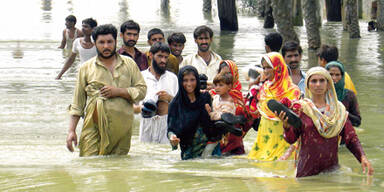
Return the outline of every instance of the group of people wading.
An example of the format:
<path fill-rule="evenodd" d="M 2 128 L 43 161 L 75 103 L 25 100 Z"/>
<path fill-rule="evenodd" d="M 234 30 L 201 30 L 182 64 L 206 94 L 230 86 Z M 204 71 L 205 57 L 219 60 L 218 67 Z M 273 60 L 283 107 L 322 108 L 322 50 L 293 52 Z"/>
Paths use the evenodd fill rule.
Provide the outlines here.
<path fill-rule="evenodd" d="M 208 26 L 198 26 L 192 34 L 198 48 L 197 52 L 185 57 L 181 56 L 185 41 L 183 33 L 174 33 L 169 36 L 167 45 L 162 30 L 155 28 L 150 30 L 147 35 L 150 48 L 148 52 L 142 53 L 135 46 L 139 37 L 140 26 L 132 20 L 124 22 L 120 28 L 120 36 L 123 41 L 122 47 L 116 51 L 118 31 L 112 24 L 98 26 L 95 20 L 88 18 L 83 21 L 82 37 L 76 39 L 72 49 L 74 56 L 70 56 L 57 78 L 58 80 L 72 64 L 77 54 L 86 54 L 88 59 L 83 59 L 79 70 L 72 104 L 68 108 L 71 116 L 69 131 L 67 138 L 67 148 L 73 152 L 73 143 L 77 145 L 76 127 L 80 118 L 84 118 L 79 142 L 80 156 L 109 155 L 126 155 L 130 149 L 134 113 L 141 114 L 139 138 L 141 142 L 156 143 L 169 143 L 173 149 L 181 148 L 181 159 L 202 158 L 245 154 L 243 139 L 249 130 L 258 130 L 257 138 L 249 153 L 247 158 L 263 161 L 287 160 L 297 158 L 297 177 L 309 176 L 336 169 L 338 165 L 338 149 L 341 141 L 351 151 L 369 175 L 373 175 L 373 169 L 365 154 L 353 127 L 360 125 L 361 119 L 353 84 L 342 63 L 337 61 L 337 47 L 323 45 L 318 54 L 320 66 L 311 68 L 305 73 L 300 68 L 302 49 L 298 43 L 289 41 L 282 45 L 282 37 L 277 33 L 268 34 L 265 38 L 265 53 L 260 63 L 255 64 L 258 76 L 251 78 L 248 90 L 244 91 L 239 80 L 239 73 L 236 63 L 230 60 L 224 60 L 210 49 L 214 32 Z M 293 111 L 301 122 L 301 126 L 290 125 L 287 112 L 271 110 L 268 103 L 272 98 Z M 91 48 L 94 55 L 89 57 Z M 278 53 L 282 46 L 282 54 Z"/>

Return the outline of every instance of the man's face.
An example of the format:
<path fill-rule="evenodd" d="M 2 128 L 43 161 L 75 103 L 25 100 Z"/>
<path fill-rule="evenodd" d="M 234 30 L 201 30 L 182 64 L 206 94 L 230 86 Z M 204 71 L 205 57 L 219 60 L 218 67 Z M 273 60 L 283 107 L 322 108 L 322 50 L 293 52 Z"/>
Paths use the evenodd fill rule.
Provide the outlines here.
<path fill-rule="evenodd" d="M 93 30 L 93 29 L 89 24 L 83 23 L 82 24 L 82 31 L 84 35 L 86 35 L 90 36 Z"/>
<path fill-rule="evenodd" d="M 308 86 L 310 91 L 313 95 L 325 95 L 325 92 L 326 94 L 328 88 L 328 84 L 327 80 L 323 75 L 315 74 L 311 76 L 308 82 Z"/>
<path fill-rule="evenodd" d="M 98 56 L 100 56 L 102 58 L 106 59 L 110 58 L 115 55 L 116 49 L 116 41 L 112 35 L 113 34 L 107 34 L 105 35 L 98 35 L 98 36 L 95 43 L 97 50 Z"/>
<path fill-rule="evenodd" d="M 71 21 L 66 21 L 65 24 L 67 29 L 70 29 L 74 27 L 75 25 L 75 23 Z"/>
<path fill-rule="evenodd" d="M 204 33 L 202 34 L 195 39 L 195 41 L 198 46 L 198 50 L 202 52 L 206 52 L 209 51 L 210 45 L 212 40 L 209 35 L 209 33 Z"/>
<path fill-rule="evenodd" d="M 151 47 L 154 43 L 159 42 L 164 42 L 165 40 L 164 41 L 164 36 L 161 34 L 156 34 L 152 35 L 148 41 L 148 43 Z"/>
<path fill-rule="evenodd" d="M 171 50 L 171 53 L 175 56 L 180 56 L 184 48 L 184 44 L 182 43 L 172 42 L 169 46 Z"/>
<path fill-rule="evenodd" d="M 130 47 L 134 47 L 136 45 L 137 41 L 139 38 L 139 34 L 137 30 L 133 29 L 126 29 L 124 33 L 120 33 L 120 36 L 123 40 L 125 46 Z"/>
<path fill-rule="evenodd" d="M 289 68 L 293 70 L 296 69 L 300 68 L 301 56 L 301 55 L 298 50 L 293 50 L 295 51 L 287 51 L 284 57 L 284 59 Z"/>
<path fill-rule="evenodd" d="M 318 57 L 318 62 L 319 66 L 324 67 L 326 66 L 327 62 L 325 59 Z"/>
<path fill-rule="evenodd" d="M 164 74 L 166 70 L 168 58 L 169 57 L 169 53 L 161 51 L 158 51 L 158 52 L 152 55 L 152 64 L 154 69 L 156 73 L 160 74 Z"/>

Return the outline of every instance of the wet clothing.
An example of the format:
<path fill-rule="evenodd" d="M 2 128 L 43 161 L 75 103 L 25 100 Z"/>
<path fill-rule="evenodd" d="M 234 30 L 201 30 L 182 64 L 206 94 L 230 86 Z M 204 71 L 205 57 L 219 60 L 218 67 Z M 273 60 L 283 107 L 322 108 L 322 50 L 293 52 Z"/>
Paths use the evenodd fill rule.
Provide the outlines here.
<path fill-rule="evenodd" d="M 349 120 L 347 120 L 347 113 L 343 104 L 337 100 L 337 96 L 332 79 L 327 70 L 321 67 L 314 67 L 308 70 L 306 80 L 306 90 L 305 99 L 301 100 L 302 111 L 300 114 L 300 118 L 302 122 L 302 126 L 299 128 L 288 127 L 284 132 L 284 137 L 287 142 L 293 143 L 300 139 L 299 144 L 300 149 L 297 170 L 297 177 L 301 177 L 315 175 L 322 172 L 331 171 L 338 168 L 338 146 L 339 136 L 341 136 L 347 147 L 355 156 L 361 162 L 361 157 L 364 153 L 358 138 Z M 318 109 L 312 100 L 313 97 L 308 87 L 308 81 L 312 75 L 321 75 L 325 77 L 328 83 L 328 89 L 325 94 L 326 106 Z"/>
<path fill-rule="evenodd" d="M 170 71 L 171 72 L 172 72 L 177 75 L 179 70 L 179 62 L 178 60 L 173 54 L 169 54 L 166 70 Z M 149 52 L 144 53 L 146 54 L 147 62 L 148 62 L 148 66 L 151 66 L 151 60 L 149 56 Z"/>
<path fill-rule="evenodd" d="M 283 125 L 281 121 L 269 120 L 262 115 L 257 136 L 257 138 L 250 151 L 247 158 L 265 161 L 274 161 L 279 159 L 286 151 L 291 145 L 285 141 L 283 135 L 284 130 L 283 129 Z"/>
<path fill-rule="evenodd" d="M 229 101 L 222 101 L 220 95 L 215 95 L 214 97 L 213 95 L 212 107 L 212 111 L 213 112 L 209 113 L 211 120 L 220 120 L 223 113 L 230 113 L 234 115 L 235 115 L 235 112 L 236 108 L 234 103 Z"/>
<path fill-rule="evenodd" d="M 210 51 L 211 55 L 211 59 L 208 65 L 202 57 L 197 54 L 199 53 L 192 54 L 185 57 L 180 65 L 180 67 L 186 66 L 189 65 L 193 66 L 198 70 L 199 74 L 205 74 L 208 78 L 208 83 L 212 83 L 214 78 L 217 73 L 219 68 L 220 62 L 222 59 L 219 55 L 212 51 Z"/>
<path fill-rule="evenodd" d="M 69 37 L 69 31 L 70 33 L 69 29 L 65 29 L 66 47 L 67 50 L 72 50 L 73 46 L 73 43 L 75 39 L 79 37 L 78 33 L 79 29 L 75 28 L 75 30 L 74 37 L 72 38 Z"/>
<path fill-rule="evenodd" d="M 301 77 L 302 77 L 297 86 L 298 86 L 301 92 L 301 95 L 304 95 L 305 93 L 305 80 L 306 74 L 302 71 L 300 69 Z"/>
<path fill-rule="evenodd" d="M 174 134 L 180 139 L 181 157 L 184 160 L 201 156 L 202 153 L 207 143 L 207 138 L 214 137 L 219 134 L 215 132 L 213 122 L 210 120 L 209 115 L 205 108 L 205 104 L 209 104 L 211 107 L 211 96 L 207 93 L 200 93 L 200 83 L 197 69 L 191 66 L 187 66 L 180 69 L 178 76 L 179 87 L 179 91 L 172 101 L 169 107 L 167 124 L 168 126 L 168 135 L 169 137 Z M 183 85 L 184 72 L 188 70 L 196 77 L 196 87 L 194 92 L 196 98 L 195 102 L 191 102 Z"/>
<path fill-rule="evenodd" d="M 272 52 L 263 56 L 264 60 L 272 67 L 274 74 L 274 80 L 269 80 L 263 83 L 257 96 L 258 103 L 257 104 L 257 108 L 261 115 L 261 117 L 256 140 L 251 150 L 248 155 L 248 159 L 253 159 L 267 161 L 271 161 L 276 160 L 282 156 L 290 145 L 283 139 L 283 125 L 279 118 L 275 116 L 273 112 L 268 108 L 267 104 L 269 100 L 273 99 L 280 101 L 284 99 L 293 100 L 298 100 L 300 96 L 300 90 L 292 81 L 291 77 L 289 75 L 287 66 L 282 56 L 276 52 Z"/>
<path fill-rule="evenodd" d="M 342 102 L 348 112 L 348 117 L 354 127 L 359 127 L 361 123 L 361 119 L 359 107 L 357 100 L 357 98 L 353 91 L 346 89 L 346 94 L 343 101 Z"/>
<path fill-rule="evenodd" d="M 300 139 L 300 148 L 298 160 L 297 171 L 296 177 L 300 177 L 316 175 L 322 172 L 331 171 L 339 167 L 338 160 L 338 136 L 327 138 L 321 136 L 313 123 L 312 119 L 304 113 L 301 113 L 300 118 L 302 122 L 302 126 L 298 129 L 290 127 L 284 131 L 284 139 L 289 143 L 293 143 Z M 348 120 L 347 122 L 342 130 L 339 134 L 345 142 L 347 148 L 351 151 L 358 161 L 361 161 L 361 157 L 364 153 L 362 147 L 351 123 Z"/>
<path fill-rule="evenodd" d="M 345 89 L 347 89 L 352 90 L 355 94 L 356 95 L 357 95 L 357 91 L 351 79 L 351 78 L 347 72 L 345 72 Z"/>
<path fill-rule="evenodd" d="M 150 71 L 151 68 L 148 69 L 141 72 L 146 83 L 147 87 L 147 93 L 143 101 L 152 100 L 157 103 L 158 99 L 157 93 L 160 91 L 165 91 L 173 97 L 177 94 L 179 86 L 178 85 L 178 80 L 176 75 L 171 72 L 167 71 L 159 77 L 159 81 Z M 140 124 L 140 131 L 139 137 L 141 142 L 160 143 L 169 143 L 167 136 L 167 115 L 163 115 L 161 116 L 157 115 L 150 118 L 142 118 Z"/>
<path fill-rule="evenodd" d="M 134 61 L 135 61 L 140 70 L 141 71 L 145 70 L 149 67 L 147 59 L 145 54 L 140 51 L 135 47 L 134 46 L 135 54 Z M 121 47 L 118 51 L 119 54 L 133 58 L 128 52 L 127 53 L 123 47 Z"/>
<path fill-rule="evenodd" d="M 334 83 L 334 85 L 337 96 L 338 101 L 342 102 L 349 113 L 348 116 L 351 121 L 353 126 L 359 126 L 361 123 L 361 118 L 359 109 L 357 99 L 354 93 L 350 90 L 345 88 L 345 71 L 344 67 L 340 62 L 336 61 L 331 61 L 324 67 L 328 70 L 333 67 L 337 67 L 340 70 L 342 78 L 336 83 Z"/>
<path fill-rule="evenodd" d="M 146 93 L 146 84 L 141 74 L 134 61 L 130 58 L 116 54 L 117 61 L 112 74 L 96 56 L 83 64 L 80 68 L 78 75 L 73 101 L 69 108 L 70 115 L 83 116 L 84 121 L 79 143 L 80 156 L 103 155 L 109 155 L 113 154 L 124 155 L 128 153 L 130 148 L 130 140 L 132 131 L 133 113 L 133 103 L 138 102 L 143 99 Z M 130 100 L 120 97 L 109 98 L 109 99 L 102 97 L 100 93 L 100 88 L 107 85 L 121 88 L 125 88 L 132 99 Z"/>
<path fill-rule="evenodd" d="M 80 64 L 82 64 L 86 61 L 97 55 L 96 47 L 94 44 L 92 48 L 87 49 L 82 47 L 81 42 L 81 38 L 78 38 L 73 42 L 72 53 L 76 53 L 78 56 L 79 54 Z"/>

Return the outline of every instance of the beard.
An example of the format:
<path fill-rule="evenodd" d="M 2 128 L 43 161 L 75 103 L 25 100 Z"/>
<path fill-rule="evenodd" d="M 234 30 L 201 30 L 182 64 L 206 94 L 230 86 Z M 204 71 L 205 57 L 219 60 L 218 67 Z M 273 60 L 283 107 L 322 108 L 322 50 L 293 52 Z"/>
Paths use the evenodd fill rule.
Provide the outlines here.
<path fill-rule="evenodd" d="M 292 63 L 288 63 L 290 64 L 288 65 L 291 70 L 292 70 L 296 69 L 300 67 L 300 64 L 297 62 L 290 62 Z"/>
<path fill-rule="evenodd" d="M 136 45 L 137 41 L 133 40 L 127 40 L 129 41 L 124 41 L 124 45 L 128 47 L 132 47 Z"/>
<path fill-rule="evenodd" d="M 98 56 L 104 59 L 108 59 L 112 57 L 116 54 L 116 45 L 113 50 L 114 51 L 111 51 L 111 54 L 107 56 L 104 56 L 102 52 L 100 52 L 98 48 L 96 48 Z M 109 49 L 104 49 L 104 51 L 109 50 L 110 51 Z"/>
<path fill-rule="evenodd" d="M 198 47 L 199 51 L 203 52 L 207 52 L 209 50 L 210 46 L 208 43 L 206 43 L 198 45 Z M 202 45 L 207 45 L 207 47 L 202 47 Z"/>
<path fill-rule="evenodd" d="M 165 68 L 159 66 L 157 62 L 153 59 L 152 61 L 152 65 L 154 69 L 154 70 L 156 73 L 161 75 L 165 73 L 166 69 L 166 67 L 163 67 Z"/>

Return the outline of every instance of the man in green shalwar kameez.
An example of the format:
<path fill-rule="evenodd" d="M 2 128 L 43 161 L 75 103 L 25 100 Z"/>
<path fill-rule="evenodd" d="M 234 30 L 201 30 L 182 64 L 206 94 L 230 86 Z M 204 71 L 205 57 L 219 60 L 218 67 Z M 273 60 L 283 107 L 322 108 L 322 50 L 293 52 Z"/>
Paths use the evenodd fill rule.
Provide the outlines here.
<path fill-rule="evenodd" d="M 107 155 L 125 155 L 129 152 L 132 132 L 133 114 L 133 103 L 140 101 L 145 97 L 147 87 L 138 67 L 134 61 L 130 58 L 122 56 L 116 53 L 116 45 L 117 29 L 112 25 L 102 25 L 95 28 L 92 34 L 98 54 L 97 56 L 84 63 L 80 68 L 76 85 L 73 101 L 69 108 L 69 112 L 71 116 L 68 136 L 66 141 L 68 150 L 74 152 L 72 143 L 77 144 L 76 127 L 80 118 L 84 116 L 84 121 L 79 143 L 80 156 Z"/>

